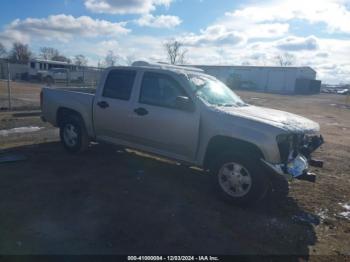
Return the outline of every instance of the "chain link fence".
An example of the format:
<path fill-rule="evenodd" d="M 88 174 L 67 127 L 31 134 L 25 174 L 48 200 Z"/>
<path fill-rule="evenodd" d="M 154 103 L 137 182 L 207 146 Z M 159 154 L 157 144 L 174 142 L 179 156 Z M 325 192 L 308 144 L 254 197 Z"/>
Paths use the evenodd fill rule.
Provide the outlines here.
<path fill-rule="evenodd" d="M 29 76 L 29 65 L 25 64 L 14 64 L 4 60 L 0 60 L 0 111 L 36 110 L 40 109 L 40 95 L 41 89 L 45 86 L 53 88 L 74 88 L 75 90 L 81 88 L 96 88 L 100 80 L 102 69 L 93 67 L 79 67 L 79 70 L 72 71 L 68 69 L 60 68 L 55 68 L 42 72 L 35 77 Z"/>

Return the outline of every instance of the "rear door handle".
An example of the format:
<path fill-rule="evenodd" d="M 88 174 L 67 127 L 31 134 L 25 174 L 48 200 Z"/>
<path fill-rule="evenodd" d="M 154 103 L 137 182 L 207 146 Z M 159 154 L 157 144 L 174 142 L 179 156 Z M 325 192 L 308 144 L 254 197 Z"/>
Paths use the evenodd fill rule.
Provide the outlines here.
<path fill-rule="evenodd" d="M 142 108 L 138 108 L 134 110 L 135 113 L 140 116 L 144 116 L 148 114 L 148 111 L 144 108 L 140 107 Z"/>
<path fill-rule="evenodd" d="M 100 108 L 104 109 L 109 107 L 109 104 L 105 101 L 100 101 L 102 102 L 98 102 L 97 104 Z"/>

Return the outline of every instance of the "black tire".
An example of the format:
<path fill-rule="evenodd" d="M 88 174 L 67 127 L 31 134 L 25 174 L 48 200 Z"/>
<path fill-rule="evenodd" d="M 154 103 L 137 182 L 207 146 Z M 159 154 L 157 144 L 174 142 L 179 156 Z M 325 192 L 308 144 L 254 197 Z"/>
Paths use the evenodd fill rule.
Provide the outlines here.
<path fill-rule="evenodd" d="M 83 121 L 80 116 L 74 115 L 67 115 L 63 120 L 60 126 L 60 136 L 61 142 L 63 146 L 68 152 L 73 153 L 79 153 L 84 151 L 88 148 L 90 141 Z M 68 134 L 64 132 L 73 129 L 76 134 L 76 139 L 68 139 L 67 135 Z"/>
<path fill-rule="evenodd" d="M 266 173 L 264 168 L 260 163 L 260 159 L 256 157 L 241 155 L 236 154 L 231 152 L 227 152 L 218 156 L 216 160 L 213 165 L 212 170 L 214 182 L 216 188 L 224 199 L 236 205 L 241 206 L 250 206 L 255 204 L 262 200 L 265 196 L 268 191 L 270 183 L 269 182 L 269 177 Z M 221 175 L 219 173 L 224 166 L 228 165 L 228 163 L 235 163 L 239 166 L 243 167 L 242 174 L 240 170 L 241 177 L 245 177 L 248 175 L 250 178 L 250 186 L 243 185 L 247 187 L 242 191 L 247 191 L 244 195 L 240 196 L 233 196 L 234 192 L 232 187 L 231 194 L 227 193 L 220 184 L 221 183 L 219 179 L 222 179 L 222 172 Z"/>
<path fill-rule="evenodd" d="M 289 193 L 289 184 L 288 180 L 284 177 L 280 175 L 276 174 L 270 174 L 270 189 L 268 193 L 268 198 L 274 201 L 283 199 L 287 198 L 287 197 Z"/>

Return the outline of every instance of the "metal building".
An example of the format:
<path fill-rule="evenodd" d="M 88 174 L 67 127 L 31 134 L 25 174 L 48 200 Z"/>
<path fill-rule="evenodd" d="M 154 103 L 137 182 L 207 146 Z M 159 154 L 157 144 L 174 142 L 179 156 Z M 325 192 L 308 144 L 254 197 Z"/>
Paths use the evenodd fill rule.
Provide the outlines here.
<path fill-rule="evenodd" d="M 321 85 L 321 81 L 316 80 L 316 71 L 309 67 L 289 67 L 245 66 L 216 66 L 196 65 L 194 66 L 204 70 L 207 74 L 212 75 L 224 82 L 232 89 L 252 90 L 264 92 L 287 94 L 312 94 L 320 92 Z"/>

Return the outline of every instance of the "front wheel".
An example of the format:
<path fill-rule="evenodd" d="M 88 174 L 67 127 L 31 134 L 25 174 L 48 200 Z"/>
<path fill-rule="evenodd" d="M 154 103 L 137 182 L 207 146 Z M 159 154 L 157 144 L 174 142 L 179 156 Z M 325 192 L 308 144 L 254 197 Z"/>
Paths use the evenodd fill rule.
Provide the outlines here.
<path fill-rule="evenodd" d="M 74 115 L 71 115 L 66 117 L 60 127 L 60 134 L 61 142 L 66 150 L 71 153 L 76 153 L 84 151 L 88 147 L 89 143 L 89 139 L 83 121 L 78 117 Z"/>
<path fill-rule="evenodd" d="M 216 162 L 214 170 L 215 183 L 221 194 L 228 200 L 236 205 L 247 206 L 257 203 L 265 196 L 268 189 L 269 182 L 268 177 L 263 170 L 264 170 L 260 165 L 260 160 L 258 159 L 235 155 L 231 153 L 227 153 L 220 156 Z"/>

